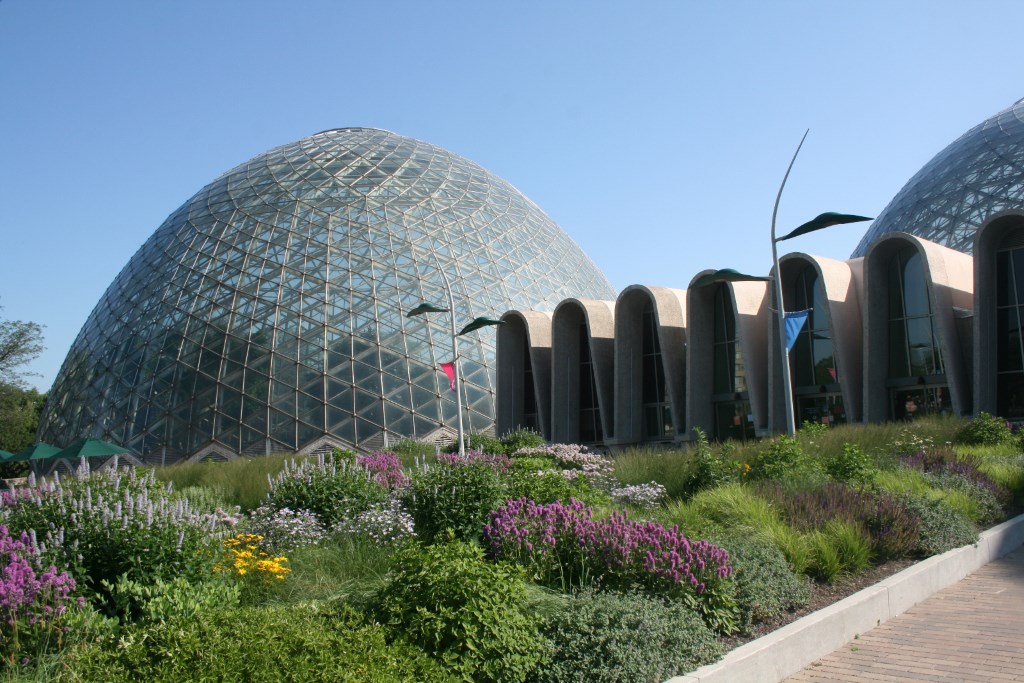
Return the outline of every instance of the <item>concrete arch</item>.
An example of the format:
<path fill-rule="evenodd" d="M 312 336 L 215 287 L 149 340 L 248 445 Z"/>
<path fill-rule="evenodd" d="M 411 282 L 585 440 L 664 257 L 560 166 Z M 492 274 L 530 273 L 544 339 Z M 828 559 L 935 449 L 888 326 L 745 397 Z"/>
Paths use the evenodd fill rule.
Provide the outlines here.
<path fill-rule="evenodd" d="M 499 436 L 517 428 L 529 428 L 540 432 L 546 440 L 551 440 L 550 425 L 551 372 L 551 313 L 512 310 L 503 314 L 501 319 L 505 324 L 498 326 L 496 346 L 497 366 L 496 397 L 496 432 Z M 526 381 L 527 361 L 531 372 L 533 385 L 532 391 L 537 411 L 536 424 L 528 419 L 525 410 L 529 388 Z"/>
<path fill-rule="evenodd" d="M 594 376 L 602 434 L 606 440 L 614 431 L 614 402 L 615 302 L 585 299 L 566 299 L 557 306 L 552 317 L 551 440 L 560 443 L 577 443 L 581 440 L 579 419 L 581 343 L 579 332 L 581 326 L 585 326 Z"/>
<path fill-rule="evenodd" d="M 956 321 L 970 315 L 973 305 L 973 260 L 970 256 L 907 233 L 889 233 L 870 246 L 864 262 L 865 293 L 864 302 L 864 421 L 879 422 L 889 419 L 890 414 L 887 388 L 889 337 L 888 325 L 889 261 L 901 247 L 911 246 L 921 255 L 926 279 L 925 285 L 929 297 L 953 412 L 962 415 L 971 413 L 972 401 L 969 362 L 964 350 L 971 342 L 963 339 L 965 326 Z"/>
<path fill-rule="evenodd" d="M 686 385 L 687 431 L 699 426 L 708 436 L 715 433 L 713 394 L 714 390 L 714 296 L 717 286 L 726 287 L 736 318 L 736 335 L 745 361 L 748 397 L 757 435 L 768 434 L 768 332 L 770 328 L 768 297 L 768 283 L 763 281 L 727 282 L 695 288 L 691 287 L 697 279 L 716 271 L 706 270 L 694 276 L 687 291 L 687 326 L 690 342 L 687 349 L 687 364 L 689 369 Z"/>
<path fill-rule="evenodd" d="M 847 409 L 847 421 L 860 422 L 863 418 L 863 345 L 862 298 L 863 258 L 844 261 L 797 252 L 780 257 L 780 267 L 782 274 L 783 298 L 787 302 L 786 310 L 791 310 L 796 279 L 805 268 L 809 267 L 815 270 L 828 303 L 827 310 L 823 313 L 828 319 L 843 402 Z M 770 423 L 773 431 L 785 432 L 784 394 L 781 382 L 778 340 L 778 323 L 776 315 L 770 315 L 769 360 Z M 774 278 L 774 267 L 771 272 Z"/>
<path fill-rule="evenodd" d="M 631 285 L 622 291 L 616 301 L 614 317 L 615 345 L 615 377 L 614 386 L 615 408 L 614 433 L 606 442 L 610 444 L 628 444 L 643 441 L 642 387 L 642 313 L 647 302 L 653 306 L 666 384 L 665 392 L 673 424 L 673 441 L 684 435 L 685 413 L 686 358 L 687 331 L 686 326 L 686 294 L 684 290 L 638 285 Z"/>
<path fill-rule="evenodd" d="M 997 213 L 983 223 L 977 230 L 973 247 L 974 261 L 974 292 L 973 347 L 971 355 L 973 363 L 974 413 L 985 411 L 993 415 L 997 414 L 997 374 L 998 370 L 996 309 L 997 293 L 996 278 L 997 274 L 996 253 L 1004 246 L 1003 242 L 1013 232 L 1020 231 L 1024 236 L 1024 210 L 1014 209 Z"/>

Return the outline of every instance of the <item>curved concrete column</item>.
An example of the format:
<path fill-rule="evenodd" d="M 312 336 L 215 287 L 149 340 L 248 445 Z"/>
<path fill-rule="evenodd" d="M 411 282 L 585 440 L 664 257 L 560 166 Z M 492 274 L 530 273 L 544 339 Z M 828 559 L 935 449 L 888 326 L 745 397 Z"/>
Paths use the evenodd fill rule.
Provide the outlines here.
<path fill-rule="evenodd" d="M 551 440 L 560 443 L 578 443 L 581 439 L 579 420 L 581 343 L 588 343 L 592 362 L 602 431 L 606 439 L 614 432 L 614 341 L 615 337 L 614 318 L 615 302 L 584 299 L 566 299 L 557 306 L 552 317 L 551 422 Z M 579 332 L 582 325 L 586 331 L 585 339 L 581 340 Z"/>
<path fill-rule="evenodd" d="M 497 328 L 496 354 L 497 360 L 496 405 L 496 432 L 499 436 L 520 427 L 528 427 L 524 420 L 525 390 L 524 374 L 526 358 L 529 358 L 533 379 L 534 398 L 538 409 L 539 432 L 550 441 L 551 353 L 551 313 L 515 310 L 504 313 L 500 319 L 506 323 Z"/>

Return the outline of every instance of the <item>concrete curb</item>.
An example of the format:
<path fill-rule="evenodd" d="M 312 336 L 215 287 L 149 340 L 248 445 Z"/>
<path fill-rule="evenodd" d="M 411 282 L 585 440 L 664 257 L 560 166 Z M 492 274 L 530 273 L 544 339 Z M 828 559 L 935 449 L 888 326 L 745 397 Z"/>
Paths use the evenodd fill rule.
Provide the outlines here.
<path fill-rule="evenodd" d="M 898 615 L 942 589 L 956 583 L 986 564 L 1024 545 L 1024 514 L 982 533 L 978 543 L 928 558 L 894 575 L 843 600 L 804 617 L 770 634 L 732 650 L 721 660 L 684 675 L 671 678 L 667 683 L 776 683 L 838 649 L 856 636 Z"/>

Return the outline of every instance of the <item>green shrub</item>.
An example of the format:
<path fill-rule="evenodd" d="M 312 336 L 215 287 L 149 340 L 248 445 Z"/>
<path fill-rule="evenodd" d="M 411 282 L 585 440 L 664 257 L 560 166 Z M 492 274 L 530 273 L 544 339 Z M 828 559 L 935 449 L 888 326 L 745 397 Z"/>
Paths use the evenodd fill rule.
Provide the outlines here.
<path fill-rule="evenodd" d="M 466 451 L 477 451 L 490 454 L 506 454 L 506 450 L 504 444 L 497 439 L 486 434 L 478 432 L 472 432 L 464 435 L 464 446 Z M 450 453 L 458 453 L 458 442 L 457 438 L 445 446 L 442 450 Z"/>
<path fill-rule="evenodd" d="M 601 681 L 661 681 L 716 660 L 721 654 L 721 648 L 710 631 L 692 611 L 676 603 L 667 604 L 643 594 L 619 594 L 585 591 L 572 596 L 565 608 L 545 622 L 543 633 L 554 643 L 554 656 L 538 672 L 534 680 L 540 683 L 563 683 Z"/>
<path fill-rule="evenodd" d="M 520 428 L 507 433 L 501 437 L 500 441 L 504 450 L 507 455 L 514 455 L 516 451 L 525 448 L 537 448 L 545 445 L 546 442 L 542 435 L 532 430 Z"/>
<path fill-rule="evenodd" d="M 572 480 L 565 477 L 561 471 L 532 471 L 515 468 L 508 477 L 506 497 L 510 499 L 524 498 L 544 504 L 560 501 L 566 504 L 572 497 L 589 505 L 607 504 L 612 500 L 605 492 L 593 489 L 589 484 L 585 475 L 581 472 Z"/>
<path fill-rule="evenodd" d="M 163 622 L 178 619 L 189 620 L 208 610 L 235 607 L 239 604 L 240 587 L 225 577 L 221 579 L 214 578 L 204 581 L 191 582 L 181 577 L 165 580 L 159 578 L 141 581 L 122 576 L 116 582 L 105 586 L 118 613 L 131 615 L 132 620 L 138 622 Z"/>
<path fill-rule="evenodd" d="M 440 666 L 420 650 L 402 643 L 388 644 L 384 627 L 366 623 L 350 608 L 340 605 L 305 604 L 284 606 L 200 611 L 192 619 L 157 622 L 127 629 L 118 637 L 109 637 L 68 652 L 62 660 L 54 680 L 81 683 L 175 683 L 198 680 L 232 683 L 322 682 L 353 682 L 398 683 L 408 681 L 440 682 L 453 680 Z"/>
<path fill-rule="evenodd" d="M 759 452 L 749 476 L 757 479 L 784 480 L 804 479 L 818 473 L 820 466 L 817 461 L 810 458 L 805 454 L 796 438 L 785 436 L 781 436 L 769 444 Z"/>
<path fill-rule="evenodd" d="M 140 478 L 135 469 L 92 472 L 43 483 L 7 508 L 7 525 L 15 532 L 32 530 L 47 549 L 43 556 L 47 563 L 66 568 L 87 595 L 95 594 L 98 608 L 111 616 L 129 617 L 127 613 L 115 612 L 108 588 L 123 575 L 140 582 L 181 577 L 188 580 L 198 580 L 209 576 L 215 542 L 210 536 L 208 518 L 192 510 L 186 499 L 174 499 L 168 489 L 156 481 L 151 470 Z"/>
<path fill-rule="evenodd" d="M 917 553 L 924 558 L 978 542 L 978 532 L 966 517 L 943 501 L 920 496 L 906 495 L 901 498 L 901 503 L 919 517 L 921 522 Z"/>
<path fill-rule="evenodd" d="M 403 494 L 402 501 L 405 508 L 413 517 L 417 535 L 428 542 L 450 528 L 460 540 L 478 540 L 492 510 L 497 509 L 507 497 L 506 480 L 485 462 L 473 461 L 465 463 L 424 465 L 413 473 L 410 485 Z"/>
<path fill-rule="evenodd" d="M 805 535 L 811 551 L 811 559 L 806 571 L 809 575 L 820 580 L 831 583 L 843 572 L 843 564 L 838 549 L 822 531 L 813 531 Z"/>
<path fill-rule="evenodd" d="M 505 563 L 488 563 L 479 547 L 449 538 L 444 543 L 427 547 L 411 544 L 396 553 L 392 560 L 387 580 L 377 597 L 377 618 L 396 634 L 430 653 L 450 671 L 469 681 L 522 681 L 533 672 L 546 654 L 545 644 L 539 633 L 538 623 L 524 612 L 526 593 L 522 570 Z"/>
<path fill-rule="evenodd" d="M 310 460 L 290 461 L 272 482 L 267 498 L 267 504 L 274 509 L 308 510 L 316 515 L 321 524 L 329 529 L 341 521 L 349 519 L 375 506 L 383 504 L 388 498 L 387 490 L 376 482 L 372 475 L 364 468 L 347 459 L 320 458 L 315 462 Z"/>
<path fill-rule="evenodd" d="M 731 531 L 711 538 L 713 542 L 729 551 L 739 610 L 738 625 L 741 631 L 748 632 L 756 624 L 773 618 L 807 603 L 810 597 L 810 591 L 807 579 L 797 574 L 777 546 L 763 537 Z"/>
<path fill-rule="evenodd" d="M 856 486 L 863 489 L 869 486 L 873 483 L 877 470 L 873 458 L 855 444 L 844 443 L 842 453 L 825 460 L 825 470 L 833 479 Z"/>
<path fill-rule="evenodd" d="M 687 486 L 688 493 L 692 495 L 702 490 L 709 489 L 735 482 L 746 473 L 738 469 L 734 463 L 720 457 L 711 447 L 704 432 L 696 426 L 693 430 L 695 437 L 693 452 L 693 468 Z"/>
<path fill-rule="evenodd" d="M 983 411 L 956 432 L 955 442 L 971 445 L 997 445 L 1013 439 L 1013 434 L 1003 419 Z"/>

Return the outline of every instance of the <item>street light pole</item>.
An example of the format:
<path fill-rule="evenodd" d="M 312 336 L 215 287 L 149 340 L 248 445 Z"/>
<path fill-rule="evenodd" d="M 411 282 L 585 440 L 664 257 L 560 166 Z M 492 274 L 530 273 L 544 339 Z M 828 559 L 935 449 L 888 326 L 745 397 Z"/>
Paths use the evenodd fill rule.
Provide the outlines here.
<path fill-rule="evenodd" d="M 780 267 L 777 248 L 776 227 L 776 221 L 778 209 L 782 193 L 798 154 L 809 132 L 809 128 L 802 138 L 793 156 L 780 186 L 773 209 L 771 224 L 771 236 L 774 271 L 773 285 L 776 307 L 779 348 L 785 408 L 786 432 L 788 436 L 793 436 L 795 432 L 795 422 L 790 373 L 790 367 L 786 342 L 785 317 Z"/>
<path fill-rule="evenodd" d="M 452 351 L 452 376 L 453 388 L 456 393 L 459 456 L 465 458 L 465 439 L 463 419 L 460 359 L 458 344 L 458 337 L 486 326 L 503 325 L 504 321 L 491 319 L 483 317 L 477 317 L 460 331 L 456 331 L 454 299 L 450 283 L 443 269 L 439 268 L 448 302 L 448 308 L 442 308 L 426 302 L 420 304 L 405 314 L 408 318 L 428 313 L 448 312 L 450 319 L 450 332 Z"/>
<path fill-rule="evenodd" d="M 786 325 L 780 267 L 777 248 L 777 243 L 807 233 L 836 225 L 873 220 L 868 217 L 830 212 L 823 213 L 781 237 L 776 237 L 776 217 L 782 193 L 797 156 L 809 132 L 809 128 L 802 138 L 787 169 L 776 198 L 771 221 L 771 236 L 774 271 L 773 286 L 775 296 L 780 360 L 785 407 L 786 433 L 792 437 L 795 433 L 795 422 Z"/>

